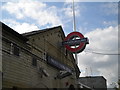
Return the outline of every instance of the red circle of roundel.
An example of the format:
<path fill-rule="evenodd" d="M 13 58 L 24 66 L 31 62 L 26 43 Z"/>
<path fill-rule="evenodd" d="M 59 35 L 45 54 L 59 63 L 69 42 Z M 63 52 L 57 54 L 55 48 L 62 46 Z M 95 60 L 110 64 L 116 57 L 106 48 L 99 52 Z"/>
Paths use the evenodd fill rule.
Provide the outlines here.
<path fill-rule="evenodd" d="M 83 51 L 86 45 L 83 41 L 81 44 L 80 42 L 80 45 L 76 48 L 71 48 L 71 46 L 67 45 L 65 45 L 66 49 L 67 49 L 72 52 L 74 53 L 77 52 L 77 53 Z M 73 32 L 69 34 L 68 34 L 66 38 L 65 37 L 64 41 L 67 41 L 71 39 L 71 37 L 76 36 L 80 37 L 80 39 L 84 38 L 84 37 L 81 33 L 77 32 Z"/>

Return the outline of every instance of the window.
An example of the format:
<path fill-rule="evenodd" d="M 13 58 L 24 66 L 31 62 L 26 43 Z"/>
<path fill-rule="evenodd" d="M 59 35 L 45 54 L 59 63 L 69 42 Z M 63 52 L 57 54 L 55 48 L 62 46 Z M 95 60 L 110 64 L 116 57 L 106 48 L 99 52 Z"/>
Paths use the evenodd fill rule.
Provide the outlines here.
<path fill-rule="evenodd" d="M 13 54 L 17 56 L 21 55 L 20 54 L 20 48 L 16 45 L 12 43 L 11 44 L 11 54 Z"/>
<path fill-rule="evenodd" d="M 18 47 L 15 45 L 14 44 L 13 50 L 13 54 L 17 56 L 19 56 L 19 52 L 20 54 L 19 50 L 20 51 Z"/>
<path fill-rule="evenodd" d="M 35 58 L 32 59 L 32 64 L 33 66 L 37 66 L 37 59 Z"/>

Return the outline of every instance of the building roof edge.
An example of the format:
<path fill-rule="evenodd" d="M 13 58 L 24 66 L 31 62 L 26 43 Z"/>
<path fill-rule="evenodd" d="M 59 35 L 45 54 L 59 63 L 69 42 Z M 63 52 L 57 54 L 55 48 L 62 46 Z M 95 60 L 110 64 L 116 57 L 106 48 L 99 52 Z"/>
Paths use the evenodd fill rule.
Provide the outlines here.
<path fill-rule="evenodd" d="M 28 39 L 17 32 L 5 24 L 0 21 L 1 26 L 2 30 L 7 30 L 5 31 L 9 32 L 17 37 L 18 37 L 22 40 L 26 42 L 27 40 L 28 42 Z"/>

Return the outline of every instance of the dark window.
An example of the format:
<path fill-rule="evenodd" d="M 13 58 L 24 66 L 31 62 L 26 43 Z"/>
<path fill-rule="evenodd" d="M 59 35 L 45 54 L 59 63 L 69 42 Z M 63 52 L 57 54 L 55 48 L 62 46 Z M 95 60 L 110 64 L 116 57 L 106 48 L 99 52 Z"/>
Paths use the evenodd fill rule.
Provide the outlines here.
<path fill-rule="evenodd" d="M 19 56 L 20 52 L 19 46 L 18 48 L 16 45 L 13 45 L 13 54 L 17 56 Z"/>
<path fill-rule="evenodd" d="M 37 59 L 35 58 L 32 59 L 32 64 L 33 66 L 37 66 Z"/>

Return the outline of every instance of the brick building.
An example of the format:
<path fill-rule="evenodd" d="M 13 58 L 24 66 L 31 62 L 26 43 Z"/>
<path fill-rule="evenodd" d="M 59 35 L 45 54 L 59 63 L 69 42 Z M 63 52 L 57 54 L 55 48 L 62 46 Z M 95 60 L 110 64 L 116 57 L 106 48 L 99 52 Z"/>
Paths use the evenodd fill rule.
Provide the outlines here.
<path fill-rule="evenodd" d="M 76 81 L 80 74 L 80 72 L 77 65 L 76 66 L 75 60 L 72 54 L 68 51 L 60 44 L 63 40 L 65 37 L 64 33 L 61 26 L 51 28 L 42 30 L 39 30 L 27 33 L 21 34 L 18 33 L 6 25 L 1 22 L 2 36 L 2 74 L 3 82 L 2 87 L 5 88 L 14 88 L 12 87 L 21 88 L 68 88 L 72 85 L 76 88 L 77 88 L 77 84 Z"/>

